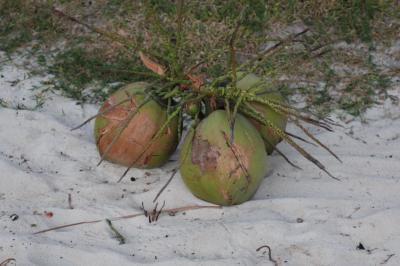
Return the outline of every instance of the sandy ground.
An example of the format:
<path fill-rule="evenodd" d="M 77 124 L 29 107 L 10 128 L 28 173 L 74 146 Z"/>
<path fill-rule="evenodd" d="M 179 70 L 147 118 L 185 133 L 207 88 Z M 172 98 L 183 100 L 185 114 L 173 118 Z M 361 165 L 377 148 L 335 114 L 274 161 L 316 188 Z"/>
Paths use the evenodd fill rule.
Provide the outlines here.
<path fill-rule="evenodd" d="M 80 106 L 71 100 L 48 92 L 42 108 L 34 109 L 37 90 L 31 89 L 46 78 L 29 75 L 18 63 L 18 58 L 2 65 L 0 72 L 0 99 L 9 104 L 0 110 L 0 263 L 7 258 L 16 259 L 8 265 L 38 265 L 43 266 L 66 265 L 142 265 L 146 264 L 169 265 L 273 265 L 264 249 L 257 252 L 258 246 L 267 245 L 271 246 L 273 259 L 280 265 L 400 265 L 400 107 L 389 103 L 369 109 L 362 124 L 358 118 L 332 133 L 314 130 L 315 134 L 341 157 L 343 164 L 338 162 L 323 150 L 312 146 L 306 148 L 320 159 L 341 181 L 330 178 L 306 161 L 287 145 L 281 143 L 280 148 L 295 162 L 302 167 L 302 171 L 293 168 L 276 155 L 269 157 L 270 171 L 253 199 L 241 205 L 219 209 L 206 209 L 181 212 L 173 216 L 162 214 L 157 222 L 150 224 L 144 216 L 112 222 L 114 226 L 125 238 L 127 243 L 120 245 L 104 219 L 141 212 L 141 202 L 148 210 L 153 207 L 152 199 L 167 180 L 177 162 L 171 162 L 163 168 L 149 171 L 134 170 L 120 183 L 116 183 L 124 168 L 107 163 L 96 168 L 99 158 L 93 138 L 92 123 L 76 131 L 69 131 L 74 126 L 96 112 L 99 106 L 91 105 Z M 167 208 L 206 203 L 193 197 L 177 175 L 159 200 L 166 203 Z M 34 232 L 59 225 L 97 219 L 104 220 L 95 224 L 87 224 L 34 235 Z M 400 95 L 400 78 L 393 93 Z M 68 195 L 71 195 L 72 209 L 68 202 Z M 0 62 L 6 58 L 0 52 Z"/>

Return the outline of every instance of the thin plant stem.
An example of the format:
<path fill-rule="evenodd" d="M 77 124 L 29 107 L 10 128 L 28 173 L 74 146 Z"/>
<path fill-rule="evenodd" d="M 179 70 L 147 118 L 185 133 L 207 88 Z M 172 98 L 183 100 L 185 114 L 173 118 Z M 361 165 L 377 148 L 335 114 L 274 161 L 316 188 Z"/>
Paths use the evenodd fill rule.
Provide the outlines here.
<path fill-rule="evenodd" d="M 162 210 L 162 213 L 174 214 L 178 212 L 186 211 L 190 210 L 205 209 L 209 208 L 214 209 L 219 209 L 223 208 L 221 206 L 213 205 L 188 205 L 190 206 L 178 207 L 179 208 L 166 209 Z M 44 233 L 57 230 L 64 229 L 70 227 L 87 224 L 91 224 L 98 223 L 104 221 L 104 219 L 96 219 L 98 220 L 83 221 L 70 224 L 62 225 L 43 230 L 33 233 L 35 235 Z M 142 212 L 140 213 L 132 214 L 111 218 L 107 220 L 114 221 L 118 221 L 120 220 L 134 218 L 146 215 Z"/>

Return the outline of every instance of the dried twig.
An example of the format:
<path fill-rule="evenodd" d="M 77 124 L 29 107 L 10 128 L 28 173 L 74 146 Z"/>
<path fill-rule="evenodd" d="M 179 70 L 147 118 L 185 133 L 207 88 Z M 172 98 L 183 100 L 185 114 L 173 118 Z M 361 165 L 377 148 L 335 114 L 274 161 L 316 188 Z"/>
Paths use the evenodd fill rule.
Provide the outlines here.
<path fill-rule="evenodd" d="M 289 160 L 289 158 L 281 151 L 275 146 L 273 146 L 275 151 L 281 156 L 283 157 L 285 161 L 291 165 L 293 167 L 297 169 L 302 170 L 302 168 L 298 166 Z"/>
<path fill-rule="evenodd" d="M 282 48 L 286 44 L 290 43 L 291 42 L 296 38 L 308 32 L 310 30 L 307 28 L 297 33 L 292 36 L 290 36 L 284 40 L 277 42 L 276 44 L 269 48 L 265 50 L 247 62 L 241 65 L 240 68 L 241 69 L 245 67 L 253 64 L 258 61 L 258 63 L 254 65 L 256 65 L 257 66 L 263 62 L 267 57 L 269 55 L 273 53 L 279 49 L 277 48 Z"/>
<path fill-rule="evenodd" d="M 178 170 L 178 168 L 175 168 L 172 172 L 171 176 L 170 177 L 166 183 L 160 190 L 157 194 L 155 198 L 153 199 L 153 203 L 155 203 L 159 197 L 169 184 L 172 180 L 176 174 Z"/>
<path fill-rule="evenodd" d="M 281 114 L 290 117 L 288 118 L 294 117 L 295 119 L 299 119 L 306 122 L 307 123 L 323 128 L 328 131 L 332 132 L 333 131 L 331 123 L 325 120 L 319 120 L 310 116 L 290 109 L 285 107 L 280 104 L 277 104 L 269 100 L 255 97 L 253 97 L 249 98 L 253 101 L 266 105 L 279 114 Z"/>
<path fill-rule="evenodd" d="M 158 205 L 158 201 L 155 206 L 151 212 L 149 212 L 144 208 L 143 201 L 142 204 L 142 208 L 146 217 L 148 217 L 149 223 L 151 223 L 157 221 L 159 216 L 160 215 L 162 211 L 165 206 L 165 202 L 164 200 L 162 207 L 158 210 L 157 211 Z"/>
<path fill-rule="evenodd" d="M 211 208 L 218 209 L 222 208 L 221 206 L 213 205 L 191 205 L 187 206 L 175 208 L 163 210 L 161 211 L 162 213 L 175 214 L 175 213 L 190 210 L 194 210 L 206 208 Z M 56 230 L 86 224 L 91 224 L 98 223 L 104 221 L 104 219 L 98 219 L 100 220 L 85 221 L 69 224 L 59 226 L 40 231 L 33 233 L 34 235 Z M 141 212 L 143 213 L 139 213 L 122 216 L 107 219 L 111 221 L 116 221 L 124 219 L 128 219 L 137 217 L 141 216 L 145 216 L 145 213 Z"/>
<path fill-rule="evenodd" d="M 52 231 L 69 227 L 85 224 L 89 224 L 98 223 L 102 221 L 103 220 L 94 220 L 90 221 L 84 221 L 70 224 L 58 226 L 48 229 L 40 231 L 33 233 L 34 234 L 39 234 L 44 233 L 50 231 Z"/>
<path fill-rule="evenodd" d="M 72 196 L 69 192 L 68 197 L 68 203 L 69 209 L 74 209 L 72 203 Z"/>
<path fill-rule="evenodd" d="M 206 206 L 198 205 L 190 205 L 192 206 L 187 206 L 171 209 L 164 210 L 163 212 L 167 213 L 171 215 L 173 215 L 179 212 L 183 212 L 189 210 L 193 210 L 205 208 L 210 208 L 221 209 L 222 207 L 223 206 L 213 205 L 204 205 Z"/>
<path fill-rule="evenodd" d="M 315 165 L 320 169 L 330 176 L 332 178 L 338 181 L 340 181 L 340 179 L 334 176 L 326 169 L 324 165 L 295 142 L 279 128 L 274 124 L 270 121 L 264 117 L 256 110 L 252 107 L 250 105 L 246 104 L 242 110 L 244 114 L 248 115 L 256 120 L 262 124 L 269 127 L 273 129 L 277 135 L 283 139 L 294 148 L 304 157 Z"/>
<path fill-rule="evenodd" d="M 261 250 L 262 249 L 267 249 L 268 251 L 268 256 L 270 261 L 276 266 L 278 266 L 278 262 L 274 259 L 272 257 L 272 253 L 271 249 L 268 245 L 264 245 L 256 249 L 257 252 Z M 263 254 L 267 253 L 266 252 L 265 250 Z"/>
<path fill-rule="evenodd" d="M 97 114 L 90 117 L 86 120 L 77 126 L 76 126 L 70 130 L 73 131 L 80 128 L 92 120 L 98 117 L 99 116 L 104 115 L 106 113 L 110 112 L 112 110 L 116 107 L 120 105 L 129 101 L 131 101 L 130 97 L 129 99 L 126 99 L 114 105 L 112 105 L 104 110 L 98 113 Z"/>
<path fill-rule="evenodd" d="M 143 210 L 143 214 L 146 218 L 148 215 L 148 213 L 144 206 L 144 205 L 143 201 L 141 204 L 141 209 Z"/>
<path fill-rule="evenodd" d="M 9 263 L 13 261 L 15 262 L 17 261 L 13 258 L 9 258 L 5 260 L 2 262 L 0 262 L 0 266 L 5 266 L 9 264 Z"/>
<path fill-rule="evenodd" d="M 317 145 L 316 144 L 309 141 L 299 136 L 294 134 L 287 131 L 284 132 L 284 133 L 293 138 L 297 139 L 306 143 L 314 146 L 317 147 Z"/>
<path fill-rule="evenodd" d="M 197 69 L 202 65 L 205 64 L 205 61 L 201 61 L 197 63 L 188 69 L 185 73 L 186 76 L 190 75 Z"/>
<path fill-rule="evenodd" d="M 384 260 L 380 263 L 381 265 L 385 264 L 394 256 L 396 255 L 394 254 L 389 254 L 385 260 Z"/>
<path fill-rule="evenodd" d="M 187 149 L 187 150 L 183 156 L 181 156 L 180 163 L 176 168 L 172 170 L 172 173 L 170 177 L 166 183 L 160 190 L 157 194 L 155 198 L 153 199 L 153 203 L 156 202 L 159 197 L 170 183 L 178 171 L 178 170 L 186 159 L 189 153 L 189 149 Z M 189 136 L 189 134 L 193 134 L 192 135 L 190 142 L 192 142 L 195 134 L 195 127 L 197 124 L 197 117 L 190 127 L 188 131 L 187 136 Z"/>
<path fill-rule="evenodd" d="M 159 211 L 154 213 L 155 217 L 154 216 L 155 220 L 156 221 L 157 221 L 159 216 L 160 215 L 162 211 L 165 206 L 165 201 L 164 201 L 162 206 Z"/>
<path fill-rule="evenodd" d="M 296 126 L 300 128 L 305 134 L 319 145 L 327 151 L 333 156 L 340 162 L 342 163 L 342 160 L 330 149 L 320 141 L 314 136 L 302 125 L 300 123 L 298 120 L 293 120 Z"/>

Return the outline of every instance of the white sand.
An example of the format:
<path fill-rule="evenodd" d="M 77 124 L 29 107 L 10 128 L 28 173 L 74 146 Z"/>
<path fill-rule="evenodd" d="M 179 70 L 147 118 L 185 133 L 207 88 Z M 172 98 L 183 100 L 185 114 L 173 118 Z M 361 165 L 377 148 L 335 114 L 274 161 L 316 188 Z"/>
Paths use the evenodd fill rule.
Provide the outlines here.
<path fill-rule="evenodd" d="M 51 266 L 58 265 L 137 265 L 148 264 L 171 265 L 273 265 L 262 251 L 256 252 L 257 247 L 268 244 L 272 249 L 272 256 L 281 265 L 400 265 L 400 108 L 389 103 L 372 108 L 365 116 L 366 124 L 355 120 L 333 133 L 314 130 L 320 140 L 326 143 L 345 161 L 341 164 L 323 150 L 312 146 L 306 147 L 325 164 L 331 172 L 343 180 L 339 182 L 328 177 L 285 144 L 279 146 L 290 158 L 302 167 L 302 171 L 294 169 L 275 154 L 269 161 L 271 170 L 253 200 L 239 206 L 216 209 L 195 210 L 170 216 L 164 213 L 156 223 L 149 224 L 145 217 L 116 221 L 112 223 L 126 239 L 126 244 L 120 245 L 105 222 L 67 228 L 38 235 L 32 235 L 36 231 L 64 224 L 96 219 L 102 219 L 140 212 L 141 201 L 148 208 L 152 207 L 152 199 L 169 177 L 169 172 L 177 164 L 173 162 L 163 168 L 150 171 L 132 170 L 123 182 L 115 183 L 125 168 L 106 163 L 96 168 L 99 157 L 92 137 L 92 124 L 71 133 L 70 128 L 97 112 L 98 106 L 87 105 L 83 108 L 70 99 L 48 93 L 43 108 L 31 111 L 13 109 L 18 103 L 30 107 L 35 106 L 33 86 L 41 83 L 42 77 L 29 77 L 27 72 L 17 65 L 15 60 L 2 65 L 0 72 L 0 98 L 9 103 L 11 108 L 0 108 L 0 262 L 8 258 L 15 258 L 18 266 L 29 265 Z M 166 208 L 206 203 L 193 197 L 177 175 L 159 201 L 166 201 Z M 72 196 L 73 210 L 68 207 L 68 193 Z M 396 93 L 400 96 L 400 84 L 398 80 Z M 9 217 L 15 213 L 19 218 L 14 221 Z M 47 217 L 43 212 L 52 212 L 54 217 Z M 366 250 L 356 249 L 360 242 Z M 135 182 L 130 181 L 130 177 L 137 177 Z M 0 62 L 6 58 L 0 53 Z"/>

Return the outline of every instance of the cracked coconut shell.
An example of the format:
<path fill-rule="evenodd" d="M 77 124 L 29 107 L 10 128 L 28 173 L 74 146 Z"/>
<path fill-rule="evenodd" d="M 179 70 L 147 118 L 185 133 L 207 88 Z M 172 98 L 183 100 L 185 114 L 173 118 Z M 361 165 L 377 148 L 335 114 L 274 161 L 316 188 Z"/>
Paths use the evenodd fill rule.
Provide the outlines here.
<path fill-rule="evenodd" d="M 234 140 L 232 144 L 230 142 L 230 128 L 226 112 L 222 110 L 217 110 L 201 121 L 195 130 L 190 130 L 185 139 L 180 155 L 180 172 L 185 184 L 195 196 L 206 201 L 221 205 L 230 205 L 239 204 L 248 200 L 252 197 L 258 188 L 266 173 L 267 167 L 267 156 L 262 138 L 254 126 L 243 116 L 239 114 L 237 114 L 234 129 Z"/>

